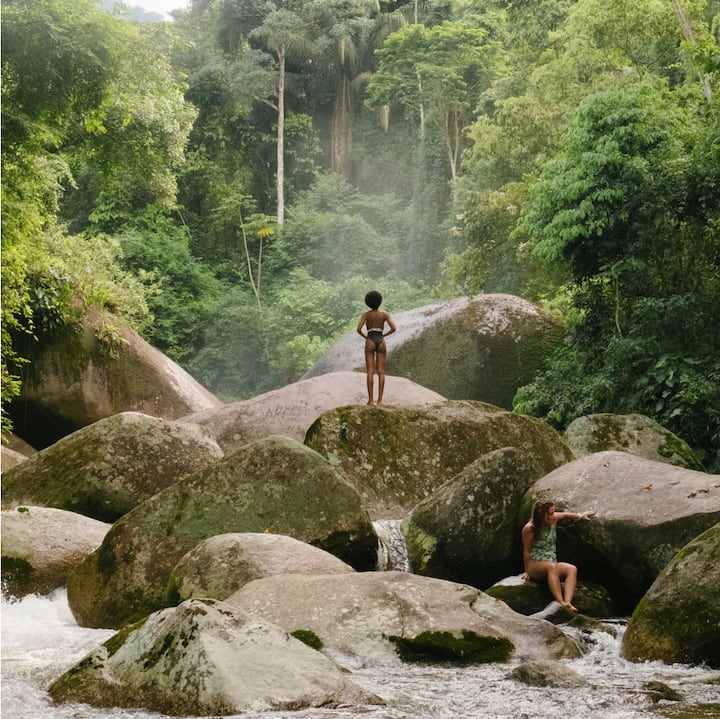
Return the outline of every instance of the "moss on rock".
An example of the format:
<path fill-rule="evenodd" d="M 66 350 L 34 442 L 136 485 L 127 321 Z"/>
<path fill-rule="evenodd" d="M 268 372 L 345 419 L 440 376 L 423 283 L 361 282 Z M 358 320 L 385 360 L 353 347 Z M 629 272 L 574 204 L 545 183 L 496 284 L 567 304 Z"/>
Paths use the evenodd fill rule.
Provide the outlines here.
<path fill-rule="evenodd" d="M 508 661 L 514 649 L 512 642 L 504 637 L 481 636 L 471 631 L 463 630 L 459 634 L 447 631 L 426 631 L 412 637 L 393 636 L 387 637 L 395 644 L 397 653 L 403 661 L 418 663 L 452 662 L 462 664 L 472 664 L 502 662 Z"/>
<path fill-rule="evenodd" d="M 311 630 L 305 629 L 298 629 L 289 633 L 290 635 L 296 638 L 308 646 L 318 651 L 322 650 L 324 644 L 321 638 L 316 633 Z"/>
<path fill-rule="evenodd" d="M 573 421 L 567 428 L 564 435 L 567 442 L 578 457 L 608 450 L 627 452 L 648 459 L 665 462 L 677 466 L 703 471 L 702 465 L 688 444 L 651 418 L 637 414 L 622 415 L 607 413 L 600 413 L 581 417 Z"/>
<path fill-rule="evenodd" d="M 403 516 L 428 495 L 481 456 L 494 450 L 510 446 L 523 450 L 532 461 L 531 473 L 535 479 L 573 459 L 572 453 L 559 434 L 546 423 L 531 417 L 514 414 L 481 402 L 451 401 L 425 406 L 344 407 L 332 410 L 320 416 L 306 432 L 305 444 L 328 458 L 331 463 L 342 467 L 350 482 L 356 487 L 373 519 L 396 519 Z"/>
<path fill-rule="evenodd" d="M 341 471 L 332 467 L 318 454 L 292 439 L 276 436 L 252 442 L 234 454 L 156 494 L 116 522 L 101 546 L 71 573 L 68 583 L 68 600 L 79 624 L 87 626 L 120 627 L 138 613 L 143 615 L 168 605 L 167 586 L 172 572 L 180 559 L 200 542 L 212 536 L 232 532 L 246 532 L 283 534 L 328 551 L 357 569 L 374 569 L 377 555 L 377 536 L 357 493 L 345 480 Z"/>
<path fill-rule="evenodd" d="M 656 580 L 633 612 L 623 642 L 623 655 L 634 661 L 659 660 L 669 663 L 682 662 L 720 667 L 720 551 L 720 523 L 702 534 L 682 549 Z"/>
<path fill-rule="evenodd" d="M 521 582 L 512 577 L 513 581 L 500 582 L 484 590 L 486 594 L 501 600 L 516 612 L 527 616 L 539 613 L 553 600 L 552 596 L 546 583 L 538 583 L 530 581 Z M 578 581 L 573 603 L 583 615 L 596 618 L 608 618 L 617 616 L 617 610 L 606 589 L 594 582 Z"/>
<path fill-rule="evenodd" d="M 196 425 L 166 421 L 136 412 L 125 412 L 98 421 L 67 436 L 8 471 L 3 476 L 3 508 L 20 500 L 74 512 L 105 522 L 113 522 L 145 500 L 185 476 L 219 460 L 224 455 L 217 444 Z"/>

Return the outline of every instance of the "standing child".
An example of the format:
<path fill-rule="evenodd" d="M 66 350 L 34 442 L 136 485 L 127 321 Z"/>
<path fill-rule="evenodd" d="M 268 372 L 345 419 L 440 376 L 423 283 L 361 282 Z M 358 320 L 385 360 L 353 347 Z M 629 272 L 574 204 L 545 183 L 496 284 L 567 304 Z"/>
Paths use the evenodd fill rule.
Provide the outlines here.
<path fill-rule="evenodd" d="M 371 308 L 362 315 L 357 327 L 358 334 L 365 338 L 365 356 L 367 376 L 368 405 L 373 405 L 373 393 L 374 373 L 378 373 L 378 395 L 377 404 L 381 406 L 383 397 L 385 378 L 385 362 L 387 349 L 384 338 L 396 331 L 396 327 L 391 317 L 388 313 L 378 310 L 383 299 L 380 293 L 374 290 L 367 293 L 365 297 L 365 304 Z M 390 328 L 385 332 L 385 324 Z M 362 332 L 364 325 L 366 332 Z"/>

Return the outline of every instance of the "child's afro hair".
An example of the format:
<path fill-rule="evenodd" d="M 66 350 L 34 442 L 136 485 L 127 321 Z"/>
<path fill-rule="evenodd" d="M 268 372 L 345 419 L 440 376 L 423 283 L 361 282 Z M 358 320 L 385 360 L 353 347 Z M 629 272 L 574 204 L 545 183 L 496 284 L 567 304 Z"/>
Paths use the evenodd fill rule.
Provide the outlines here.
<path fill-rule="evenodd" d="M 367 306 L 374 310 L 377 310 L 382 302 L 382 296 L 377 290 L 373 290 L 368 292 L 365 296 L 365 302 Z"/>

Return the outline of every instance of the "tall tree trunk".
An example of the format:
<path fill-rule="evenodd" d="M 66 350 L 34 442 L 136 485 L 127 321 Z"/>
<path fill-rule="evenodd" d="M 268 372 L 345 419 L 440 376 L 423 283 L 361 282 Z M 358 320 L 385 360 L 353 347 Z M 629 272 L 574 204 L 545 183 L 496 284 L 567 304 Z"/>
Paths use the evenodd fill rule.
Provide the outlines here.
<path fill-rule="evenodd" d="M 254 277 L 247 232 L 241 209 L 239 207 L 238 211 L 244 251 L 248 270 L 248 277 L 259 308 L 261 307 L 260 288 L 262 260 L 262 236 L 260 242 L 257 265 L 257 281 Z"/>
<path fill-rule="evenodd" d="M 280 226 L 284 221 L 284 118 L 284 97 L 285 75 L 285 60 L 286 54 L 284 45 L 278 49 L 278 64 L 279 68 L 278 85 L 278 113 L 277 148 L 277 168 L 276 181 L 277 203 L 277 221 Z"/>
<path fill-rule="evenodd" d="M 686 41 L 695 48 L 697 44 L 692 27 L 691 21 L 685 12 L 680 0 L 673 0 L 672 3 L 681 28 Z M 712 90 L 708 76 L 700 71 L 698 71 L 704 94 L 709 103 L 712 101 Z"/>
<path fill-rule="evenodd" d="M 352 102 L 350 90 L 350 80 L 343 74 L 340 79 L 333 115 L 331 133 L 331 166 L 334 171 L 349 179 L 350 173 L 350 161 L 352 150 Z"/>
<path fill-rule="evenodd" d="M 419 73 L 417 71 L 416 76 L 418 85 L 420 101 L 419 109 L 420 127 L 420 134 L 422 139 L 424 140 L 425 132 L 425 114 L 424 105 L 422 100 L 423 94 L 423 90 L 422 79 Z"/>
<path fill-rule="evenodd" d="M 444 121 L 445 138 L 452 180 L 457 179 L 457 172 L 462 133 L 459 116 L 457 112 L 453 110 L 446 110 Z"/>

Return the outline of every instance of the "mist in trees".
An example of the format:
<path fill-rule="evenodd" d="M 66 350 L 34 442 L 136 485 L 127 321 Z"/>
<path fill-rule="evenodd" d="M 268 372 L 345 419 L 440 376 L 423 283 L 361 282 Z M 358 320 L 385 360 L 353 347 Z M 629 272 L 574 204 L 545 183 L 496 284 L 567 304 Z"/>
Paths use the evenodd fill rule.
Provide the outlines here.
<path fill-rule="evenodd" d="M 76 319 L 87 305 L 98 304 L 130 319 L 144 336 L 226 401 L 250 397 L 298 379 L 340 335 L 354 327 L 367 288 L 381 289 L 391 313 L 461 294 L 510 291 L 563 315 L 569 341 L 534 382 L 518 392 L 515 409 L 541 416 L 559 427 L 588 412 L 641 412 L 657 419 L 691 443 L 708 469 L 720 470 L 720 371 L 717 309 L 720 296 L 720 136 L 718 99 L 720 11 L 719 0 L 514 0 L 324 0 L 195 0 L 170 23 L 143 25 L 84 0 L 5 0 L 2 9 L 3 80 L 2 231 L 3 392 L 6 402 L 19 392 L 19 334 L 39 336 Z"/>

